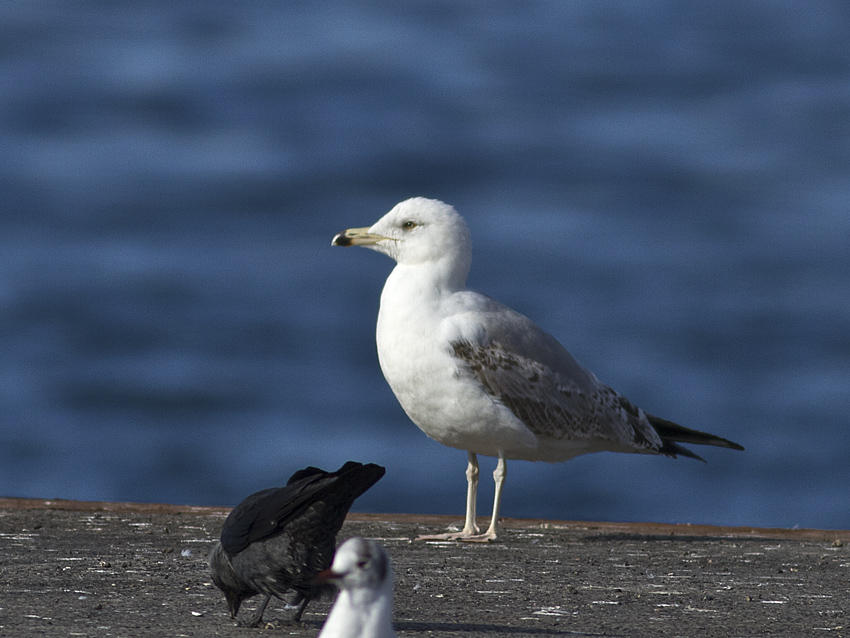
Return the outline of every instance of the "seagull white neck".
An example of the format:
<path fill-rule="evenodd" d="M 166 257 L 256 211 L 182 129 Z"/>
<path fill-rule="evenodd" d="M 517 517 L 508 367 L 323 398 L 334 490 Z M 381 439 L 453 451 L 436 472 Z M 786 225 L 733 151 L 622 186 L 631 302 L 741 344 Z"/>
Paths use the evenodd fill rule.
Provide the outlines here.
<path fill-rule="evenodd" d="M 396 266 L 387 279 L 382 292 L 377 325 L 377 342 L 379 354 L 383 367 L 385 358 L 395 356 L 405 359 L 417 356 L 417 352 L 407 352 L 408 348 L 415 344 L 408 338 L 412 334 L 433 334 L 438 327 L 433 320 L 440 315 L 438 309 L 445 299 L 458 289 L 442 269 L 435 269 L 425 266 L 410 266 L 401 264 Z"/>
<path fill-rule="evenodd" d="M 419 264 L 398 263 L 389 276 L 385 284 L 385 290 L 392 288 L 396 294 L 404 294 L 404 290 L 409 294 L 421 295 L 450 294 L 464 288 L 470 267 L 470 259 L 465 259 L 459 255 L 446 255 L 440 259 Z"/>
<path fill-rule="evenodd" d="M 390 579 L 379 592 L 364 589 L 342 590 L 326 621 L 318 638 L 394 638 L 395 634 L 392 627 L 392 582 Z"/>

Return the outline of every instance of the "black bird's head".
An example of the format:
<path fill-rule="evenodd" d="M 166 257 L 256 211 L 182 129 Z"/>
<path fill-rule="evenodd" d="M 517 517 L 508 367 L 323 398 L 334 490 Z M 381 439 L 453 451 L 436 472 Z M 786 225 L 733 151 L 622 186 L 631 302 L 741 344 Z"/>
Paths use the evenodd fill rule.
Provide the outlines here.
<path fill-rule="evenodd" d="M 212 579 L 215 585 L 224 593 L 228 606 L 231 618 L 236 618 L 242 602 L 244 600 L 258 594 L 258 592 L 254 590 L 238 577 L 233 568 L 230 557 L 218 542 L 211 552 L 209 561 Z"/>

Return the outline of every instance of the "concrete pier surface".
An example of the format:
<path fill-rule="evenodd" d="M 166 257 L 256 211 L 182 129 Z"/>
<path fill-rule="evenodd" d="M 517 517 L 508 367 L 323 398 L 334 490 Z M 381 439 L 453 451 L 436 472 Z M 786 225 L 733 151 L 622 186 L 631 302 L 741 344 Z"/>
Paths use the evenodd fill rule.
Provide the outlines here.
<path fill-rule="evenodd" d="M 460 518 L 435 516 L 354 514 L 348 518 L 338 540 L 357 535 L 378 539 L 390 551 L 396 570 L 395 626 L 400 636 L 509 637 L 586 636 L 794 636 L 850 636 L 850 531 L 761 529 L 682 525 L 504 520 L 499 541 L 489 544 L 411 541 L 417 534 L 441 532 Z M 258 629 L 239 628 L 229 617 L 223 595 L 211 583 L 206 558 L 229 509 L 129 503 L 108 503 L 0 498 L 0 636 L 239 636 L 317 636 L 331 602 L 311 602 L 300 626 L 287 623 L 292 613 L 274 599 L 265 612 L 266 625 Z M 247 600 L 240 615 L 250 616 L 260 599 Z"/>

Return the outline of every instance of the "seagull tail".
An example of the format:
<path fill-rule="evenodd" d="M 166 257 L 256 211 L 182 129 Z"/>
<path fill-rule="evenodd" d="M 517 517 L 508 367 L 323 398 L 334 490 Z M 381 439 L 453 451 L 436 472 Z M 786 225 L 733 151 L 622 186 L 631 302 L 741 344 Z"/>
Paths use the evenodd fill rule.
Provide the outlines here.
<path fill-rule="evenodd" d="M 675 457 L 679 455 L 704 461 L 704 459 L 677 443 L 684 443 L 704 445 L 709 445 L 737 450 L 744 450 L 743 446 L 718 436 L 685 427 L 664 419 L 647 414 L 648 420 L 663 441 L 663 446 L 660 451 L 663 454 Z"/>

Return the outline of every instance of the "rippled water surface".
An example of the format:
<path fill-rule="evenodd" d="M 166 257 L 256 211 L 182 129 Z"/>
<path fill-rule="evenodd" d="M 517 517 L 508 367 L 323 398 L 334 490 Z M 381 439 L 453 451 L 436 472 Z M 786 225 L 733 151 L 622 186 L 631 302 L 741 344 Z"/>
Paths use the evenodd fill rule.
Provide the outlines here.
<path fill-rule="evenodd" d="M 511 462 L 503 507 L 504 516 L 845 528 L 850 527 L 850 204 L 850 10 L 842 3 L 811 1 L 443 3 L 335 2 L 33 2 L 0 5 L 0 491 L 2 495 L 229 505 L 309 464 L 333 469 L 349 459 L 382 463 L 388 475 L 356 504 L 361 511 L 463 513 L 465 454 L 430 441 L 405 417 L 381 376 L 373 346 L 379 293 L 392 262 L 372 252 L 330 248 L 330 237 L 347 227 L 369 225 L 401 199 L 421 194 L 453 203 L 469 221 L 475 246 L 470 284 L 534 318 L 607 383 L 652 413 L 736 440 L 747 452 L 700 449 L 708 462 L 598 453 L 558 465 Z M 480 510 L 488 512 L 492 486 L 484 480 Z"/>

